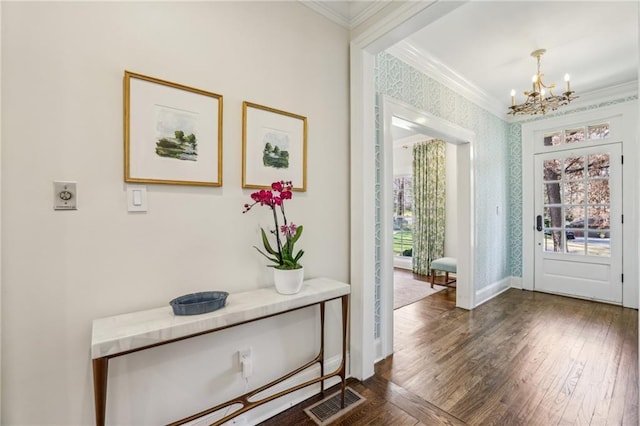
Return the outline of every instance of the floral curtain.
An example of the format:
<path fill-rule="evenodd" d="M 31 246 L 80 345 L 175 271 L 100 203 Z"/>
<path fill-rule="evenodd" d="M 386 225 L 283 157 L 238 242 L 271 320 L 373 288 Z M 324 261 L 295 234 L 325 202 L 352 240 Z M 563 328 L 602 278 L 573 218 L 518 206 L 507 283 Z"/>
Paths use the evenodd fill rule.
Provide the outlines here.
<path fill-rule="evenodd" d="M 413 233 L 413 272 L 422 275 L 428 275 L 430 271 L 430 264 L 432 260 L 444 257 L 445 215 L 445 142 L 441 140 L 430 140 L 413 146 L 413 182 L 414 186 Z"/>

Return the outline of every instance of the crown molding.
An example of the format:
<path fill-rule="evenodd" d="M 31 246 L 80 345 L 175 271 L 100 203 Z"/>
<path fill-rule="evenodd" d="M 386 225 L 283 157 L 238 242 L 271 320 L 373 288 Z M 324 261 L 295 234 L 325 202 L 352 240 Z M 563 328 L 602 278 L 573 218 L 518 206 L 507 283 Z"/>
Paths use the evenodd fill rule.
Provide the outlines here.
<path fill-rule="evenodd" d="M 370 4 L 356 15 L 351 18 L 350 26 L 349 29 L 352 29 L 356 27 L 365 22 L 383 9 L 387 7 L 389 2 L 385 1 L 375 1 Z"/>
<path fill-rule="evenodd" d="M 326 5 L 326 2 L 315 0 L 299 0 L 302 4 L 306 6 L 327 18 L 337 24 L 350 30 L 351 26 L 349 18 L 345 16 Z"/>
<path fill-rule="evenodd" d="M 350 30 L 363 23 L 388 5 L 388 1 L 371 1 L 369 5 L 363 9 L 355 16 L 351 16 L 351 4 L 348 5 L 349 9 L 349 16 L 346 16 L 329 5 L 331 1 L 309 0 L 298 0 L 303 4 L 337 24 L 345 28 Z"/>
<path fill-rule="evenodd" d="M 501 119 L 506 120 L 506 110 L 503 103 L 489 95 L 489 94 L 478 86 L 466 79 L 458 73 L 427 52 L 417 47 L 408 40 L 403 40 L 385 51 L 416 68 L 428 76 L 456 92 Z"/>

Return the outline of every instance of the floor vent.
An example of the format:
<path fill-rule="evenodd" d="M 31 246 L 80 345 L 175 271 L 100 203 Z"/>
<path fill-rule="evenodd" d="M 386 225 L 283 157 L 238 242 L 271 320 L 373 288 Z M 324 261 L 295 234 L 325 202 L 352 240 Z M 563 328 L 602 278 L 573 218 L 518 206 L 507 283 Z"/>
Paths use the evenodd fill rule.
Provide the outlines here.
<path fill-rule="evenodd" d="M 345 408 L 341 410 L 341 392 L 339 391 L 311 406 L 304 410 L 311 419 L 320 426 L 325 426 L 363 402 L 366 399 L 348 387 L 345 390 Z"/>

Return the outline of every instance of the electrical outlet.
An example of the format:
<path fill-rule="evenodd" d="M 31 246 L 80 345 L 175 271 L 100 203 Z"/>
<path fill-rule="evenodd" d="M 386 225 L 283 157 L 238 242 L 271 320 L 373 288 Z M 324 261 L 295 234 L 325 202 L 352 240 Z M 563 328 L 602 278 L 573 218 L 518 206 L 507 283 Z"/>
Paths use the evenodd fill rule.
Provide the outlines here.
<path fill-rule="evenodd" d="M 250 347 L 243 350 L 238 350 L 239 363 L 242 368 L 243 361 L 251 360 L 252 354 L 252 350 Z"/>
<path fill-rule="evenodd" d="M 54 210 L 77 210 L 77 197 L 76 182 L 70 182 L 54 181 Z"/>
<path fill-rule="evenodd" d="M 252 376 L 253 369 L 252 350 L 250 347 L 243 350 L 238 350 L 239 363 L 243 379 L 247 379 Z"/>

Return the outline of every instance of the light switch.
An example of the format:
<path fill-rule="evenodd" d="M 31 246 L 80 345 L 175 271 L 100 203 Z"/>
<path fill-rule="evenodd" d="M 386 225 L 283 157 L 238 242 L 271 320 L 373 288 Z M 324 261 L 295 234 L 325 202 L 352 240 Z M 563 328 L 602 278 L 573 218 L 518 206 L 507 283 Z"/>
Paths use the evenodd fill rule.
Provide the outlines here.
<path fill-rule="evenodd" d="M 54 185 L 53 204 L 54 210 L 77 210 L 77 195 L 76 182 L 53 181 Z"/>
<path fill-rule="evenodd" d="M 140 206 L 142 205 L 142 201 L 141 190 L 139 189 L 133 189 L 132 192 L 133 197 L 132 202 L 133 202 L 133 206 Z"/>
<path fill-rule="evenodd" d="M 127 188 L 127 197 L 128 211 L 133 212 L 146 212 L 148 208 L 147 207 L 147 190 L 146 186 L 132 186 L 130 184 Z"/>

